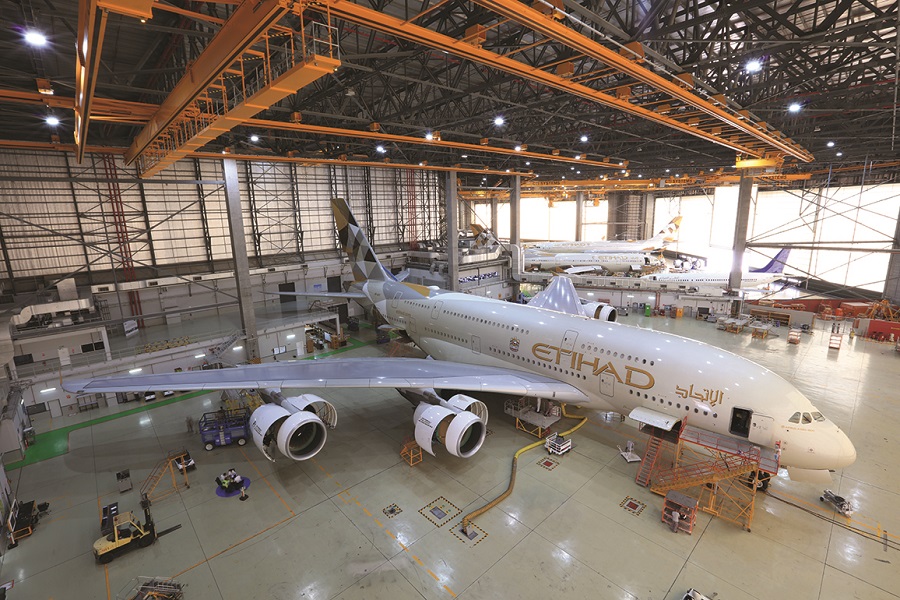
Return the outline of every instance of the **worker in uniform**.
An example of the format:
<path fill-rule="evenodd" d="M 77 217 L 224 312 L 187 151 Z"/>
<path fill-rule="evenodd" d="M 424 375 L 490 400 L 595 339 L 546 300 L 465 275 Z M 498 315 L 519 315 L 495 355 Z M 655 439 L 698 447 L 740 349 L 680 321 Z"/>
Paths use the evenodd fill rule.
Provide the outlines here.
<path fill-rule="evenodd" d="M 671 519 L 671 527 L 673 532 L 677 533 L 679 528 L 679 522 L 681 518 L 680 514 L 677 510 L 673 510 L 670 517 Z"/>
<path fill-rule="evenodd" d="M 194 433 L 194 423 L 193 419 L 189 414 L 186 418 L 186 422 L 187 432 L 190 434 Z"/>

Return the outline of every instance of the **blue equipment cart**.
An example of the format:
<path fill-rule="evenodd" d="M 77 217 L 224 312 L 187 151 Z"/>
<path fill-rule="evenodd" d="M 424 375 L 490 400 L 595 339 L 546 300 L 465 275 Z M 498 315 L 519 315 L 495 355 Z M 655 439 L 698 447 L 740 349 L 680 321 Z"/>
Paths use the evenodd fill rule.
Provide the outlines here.
<path fill-rule="evenodd" d="M 234 442 L 242 446 L 246 443 L 250 436 L 249 426 L 250 412 L 248 408 L 240 408 L 204 413 L 198 423 L 199 431 L 206 450 L 211 450 L 215 447 L 227 445 Z"/>

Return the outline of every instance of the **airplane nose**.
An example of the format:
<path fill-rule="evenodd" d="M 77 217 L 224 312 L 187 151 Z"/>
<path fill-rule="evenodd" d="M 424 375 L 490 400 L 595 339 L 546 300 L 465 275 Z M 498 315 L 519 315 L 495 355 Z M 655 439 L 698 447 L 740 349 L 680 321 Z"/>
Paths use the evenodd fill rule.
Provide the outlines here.
<path fill-rule="evenodd" d="M 857 455 L 855 448 L 853 444 L 843 431 L 839 430 L 837 432 L 836 465 L 839 469 L 850 465 L 855 462 Z"/>

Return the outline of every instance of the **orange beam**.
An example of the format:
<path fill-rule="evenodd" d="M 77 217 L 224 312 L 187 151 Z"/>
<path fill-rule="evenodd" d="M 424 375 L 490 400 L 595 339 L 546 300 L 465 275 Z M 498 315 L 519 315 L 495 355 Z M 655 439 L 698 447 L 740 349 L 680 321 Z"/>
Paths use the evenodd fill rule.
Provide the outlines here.
<path fill-rule="evenodd" d="M 197 99 L 222 72 L 234 62 L 288 11 L 283 0 L 260 0 L 252 2 L 246 1 L 239 6 L 201 54 L 192 64 L 144 129 L 137 136 L 126 154 L 126 162 L 131 163 L 157 139 L 184 111 L 189 105 Z"/>
<path fill-rule="evenodd" d="M 75 90 L 75 125 L 74 132 L 77 161 L 82 162 L 86 145 L 92 103 L 99 65 L 108 13 L 108 9 L 99 9 L 97 0 L 79 0 L 78 25 L 76 40 L 76 67 Z"/>
<path fill-rule="evenodd" d="M 355 138 L 390 141 L 403 143 L 450 148 L 474 152 L 484 152 L 518 156 L 538 160 L 545 160 L 608 168 L 622 168 L 617 163 L 551 155 L 527 151 L 516 151 L 512 149 L 441 140 L 429 140 L 420 137 L 401 135 L 394 135 L 385 133 L 310 125 L 302 123 L 290 123 L 278 121 L 255 119 L 248 119 L 243 124 L 253 127 L 303 132 L 322 135 L 334 135 Z"/>
<path fill-rule="evenodd" d="M 193 152 L 187 156 L 194 158 L 220 159 L 224 157 L 253 162 L 273 162 L 307 164 L 324 164 L 367 167 L 372 168 L 395 169 L 411 169 L 431 171 L 485 174 L 504 176 L 512 176 L 533 177 L 532 173 L 527 172 L 468 168 L 453 166 L 448 167 L 440 166 L 394 163 L 354 160 L 274 156 L 245 155 L 202 152 Z"/>
<path fill-rule="evenodd" d="M 549 17 L 517 0 L 473 0 L 473 2 L 510 19 L 602 62 L 697 109 L 734 129 L 741 131 L 768 145 L 774 150 L 790 155 L 805 162 L 811 162 L 814 158 L 810 153 L 798 145 L 771 134 L 764 127 L 725 110 L 698 96 L 685 87 L 642 66 L 635 61 L 573 30 L 558 20 Z M 693 134 L 722 144 L 712 133 L 696 131 Z M 662 123 L 671 125 L 672 119 L 666 118 Z"/>

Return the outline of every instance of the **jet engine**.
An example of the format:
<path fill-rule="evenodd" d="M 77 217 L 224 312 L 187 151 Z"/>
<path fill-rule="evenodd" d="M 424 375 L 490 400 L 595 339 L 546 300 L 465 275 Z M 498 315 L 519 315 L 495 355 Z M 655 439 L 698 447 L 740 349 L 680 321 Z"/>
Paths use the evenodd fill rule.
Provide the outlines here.
<path fill-rule="evenodd" d="M 268 403 L 256 409 L 251 415 L 250 426 L 255 444 L 268 459 L 274 461 L 274 457 L 270 449 L 273 443 L 284 456 L 296 461 L 306 460 L 316 455 L 323 447 L 327 438 L 327 428 L 335 428 L 337 421 L 337 415 L 334 406 L 320 397 L 310 394 L 286 398 L 278 390 L 260 390 L 262 396 Z"/>
<path fill-rule="evenodd" d="M 433 442 L 442 443 L 452 455 L 463 458 L 471 457 L 479 450 L 483 443 L 486 435 L 487 409 L 482 402 L 462 394 L 458 394 L 447 400 L 441 399 L 440 404 L 419 403 L 415 411 L 415 438 L 420 447 L 430 454 L 434 455 Z"/>
<path fill-rule="evenodd" d="M 617 319 L 617 312 L 616 308 L 606 303 L 596 302 L 590 302 L 583 305 L 586 314 L 591 318 L 609 322 L 615 322 Z"/>

